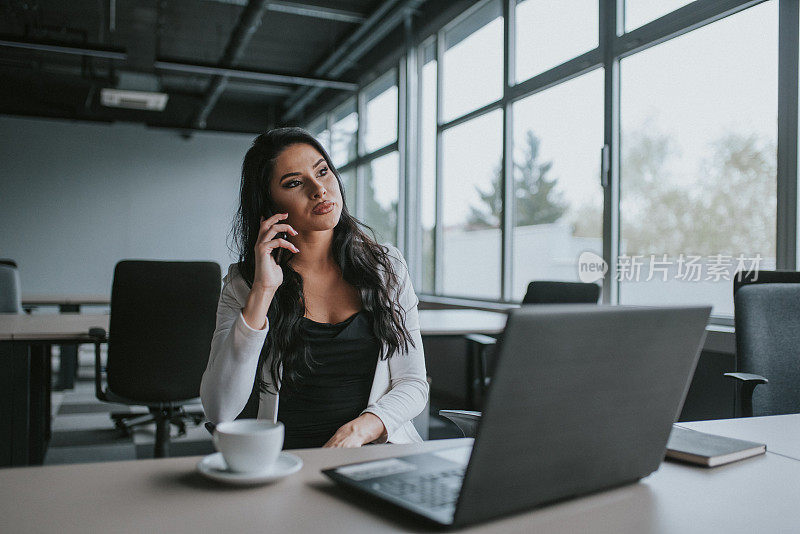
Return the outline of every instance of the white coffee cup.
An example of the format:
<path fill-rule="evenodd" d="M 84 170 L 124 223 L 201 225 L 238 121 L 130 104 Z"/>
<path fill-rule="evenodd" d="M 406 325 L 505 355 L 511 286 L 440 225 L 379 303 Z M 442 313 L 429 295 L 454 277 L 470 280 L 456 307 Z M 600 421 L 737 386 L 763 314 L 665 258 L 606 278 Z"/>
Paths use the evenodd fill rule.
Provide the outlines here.
<path fill-rule="evenodd" d="M 284 434 L 284 425 L 280 422 L 274 423 L 270 421 L 261 419 L 241 419 L 219 423 L 216 427 L 212 438 L 216 449 L 221 452 L 230 470 L 238 472 L 258 472 L 268 470 L 275 462 L 283 446 Z"/>

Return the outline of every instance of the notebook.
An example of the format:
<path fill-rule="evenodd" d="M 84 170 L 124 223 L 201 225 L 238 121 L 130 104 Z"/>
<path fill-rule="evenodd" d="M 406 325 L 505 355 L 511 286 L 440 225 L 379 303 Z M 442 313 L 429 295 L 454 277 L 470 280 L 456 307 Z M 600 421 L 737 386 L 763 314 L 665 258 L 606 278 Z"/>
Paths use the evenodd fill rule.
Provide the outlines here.
<path fill-rule="evenodd" d="M 699 465 L 710 467 L 726 464 L 765 453 L 767 445 L 748 441 L 709 434 L 674 425 L 667 444 L 666 457 Z"/>

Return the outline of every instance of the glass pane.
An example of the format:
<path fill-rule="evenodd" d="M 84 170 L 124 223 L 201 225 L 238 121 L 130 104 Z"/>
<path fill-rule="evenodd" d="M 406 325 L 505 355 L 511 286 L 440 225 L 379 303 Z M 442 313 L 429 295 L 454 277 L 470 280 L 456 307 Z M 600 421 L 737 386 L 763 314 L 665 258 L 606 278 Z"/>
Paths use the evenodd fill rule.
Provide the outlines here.
<path fill-rule="evenodd" d="M 491 2 L 445 33 L 445 51 L 443 59 L 443 108 L 444 120 L 448 121 L 496 100 L 502 96 L 503 84 L 503 21 L 499 2 Z"/>
<path fill-rule="evenodd" d="M 327 127 L 327 123 L 326 116 L 324 115 L 311 122 L 307 128 L 307 131 L 318 140 L 330 154 L 330 133 Z"/>
<path fill-rule="evenodd" d="M 399 159 L 397 151 L 371 161 L 369 165 L 364 168 L 364 222 L 374 230 L 378 243 L 386 243 L 397 244 L 397 208 L 399 192 Z"/>
<path fill-rule="evenodd" d="M 422 261 L 423 269 L 422 292 L 434 293 L 435 278 L 434 245 L 436 206 L 436 63 L 435 59 L 424 64 L 421 70 L 421 115 L 420 134 L 421 138 L 420 157 L 421 163 L 420 174 L 421 190 L 420 199 L 421 203 L 420 210 L 422 230 Z"/>
<path fill-rule="evenodd" d="M 396 84 L 396 77 L 394 73 L 377 81 L 365 90 L 365 99 L 366 103 L 365 118 L 362 127 L 362 132 L 365 153 L 368 153 L 392 143 L 397 140 L 398 88 Z"/>
<path fill-rule="evenodd" d="M 516 11 L 516 81 L 522 81 L 558 65 L 598 46 L 599 9 L 597 0 L 572 0 L 568 2 L 554 2 L 550 0 L 517 0 Z"/>
<path fill-rule="evenodd" d="M 441 262 L 443 286 L 440 292 L 447 295 L 492 298 L 499 298 L 501 285 L 501 234 L 500 223 L 501 197 L 498 186 L 502 152 L 502 111 L 496 110 L 443 132 L 443 256 Z"/>
<path fill-rule="evenodd" d="M 331 134 L 331 155 L 334 165 L 341 166 L 356 158 L 356 132 L 358 124 L 355 97 L 334 110 L 332 119 Z"/>
<path fill-rule="evenodd" d="M 515 191 L 513 248 L 513 299 L 521 300 L 531 280 L 579 281 L 578 260 L 587 250 L 602 258 L 603 189 L 600 184 L 600 156 L 603 143 L 603 70 L 599 69 L 585 75 L 524 99 L 514 105 L 514 169 Z"/>
<path fill-rule="evenodd" d="M 340 173 L 340 176 L 344 190 L 344 199 L 349 211 L 352 215 L 356 215 L 356 189 L 355 170 L 351 168 L 351 169 Z"/>
<path fill-rule="evenodd" d="M 625 0 L 625 7 L 624 11 L 625 19 L 625 31 L 630 31 L 669 13 L 692 2 L 694 0 Z"/>
<path fill-rule="evenodd" d="M 715 315 L 733 315 L 732 272 L 756 266 L 766 270 L 775 266 L 776 231 L 777 0 L 759 5 L 622 60 L 621 101 L 621 218 L 620 299 L 629 304 L 713 303 Z"/>

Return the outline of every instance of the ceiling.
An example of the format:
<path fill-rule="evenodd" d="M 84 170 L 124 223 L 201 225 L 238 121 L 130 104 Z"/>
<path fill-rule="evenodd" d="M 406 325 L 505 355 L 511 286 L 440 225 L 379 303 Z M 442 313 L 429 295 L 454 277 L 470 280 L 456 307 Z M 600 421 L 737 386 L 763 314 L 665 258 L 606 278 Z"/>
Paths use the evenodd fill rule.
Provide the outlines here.
<path fill-rule="evenodd" d="M 420 17 L 423 0 L 303 0 L 274 2 L 238 0 L 0 0 L 0 110 L 2 114 L 98 121 L 129 121 L 176 129 L 257 132 L 288 122 L 298 122 L 321 97 L 354 90 L 364 62 L 387 44 L 401 42 L 405 17 Z M 105 87 L 168 93 L 167 105 L 162 112 L 103 106 L 99 95 Z"/>

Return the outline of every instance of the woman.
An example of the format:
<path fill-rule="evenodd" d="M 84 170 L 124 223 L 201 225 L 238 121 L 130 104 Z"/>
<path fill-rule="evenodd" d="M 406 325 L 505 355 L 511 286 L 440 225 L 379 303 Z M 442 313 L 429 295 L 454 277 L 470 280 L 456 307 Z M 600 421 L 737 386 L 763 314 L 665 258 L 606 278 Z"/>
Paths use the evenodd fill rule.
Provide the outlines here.
<path fill-rule="evenodd" d="M 245 156 L 242 171 L 240 203 L 233 231 L 240 260 L 228 269 L 218 307 L 217 323 L 207 368 L 203 376 L 200 393 L 206 416 L 214 423 L 234 419 L 245 407 L 255 382 L 259 392 L 258 417 L 284 422 L 286 432 L 284 448 L 315 447 L 356 447 L 373 442 L 409 443 L 422 440 L 410 421 L 426 407 L 428 391 L 415 295 L 405 261 L 396 247 L 379 245 L 358 227 L 363 226 L 347 211 L 341 179 L 321 144 L 301 128 L 279 128 L 257 137 Z"/>

